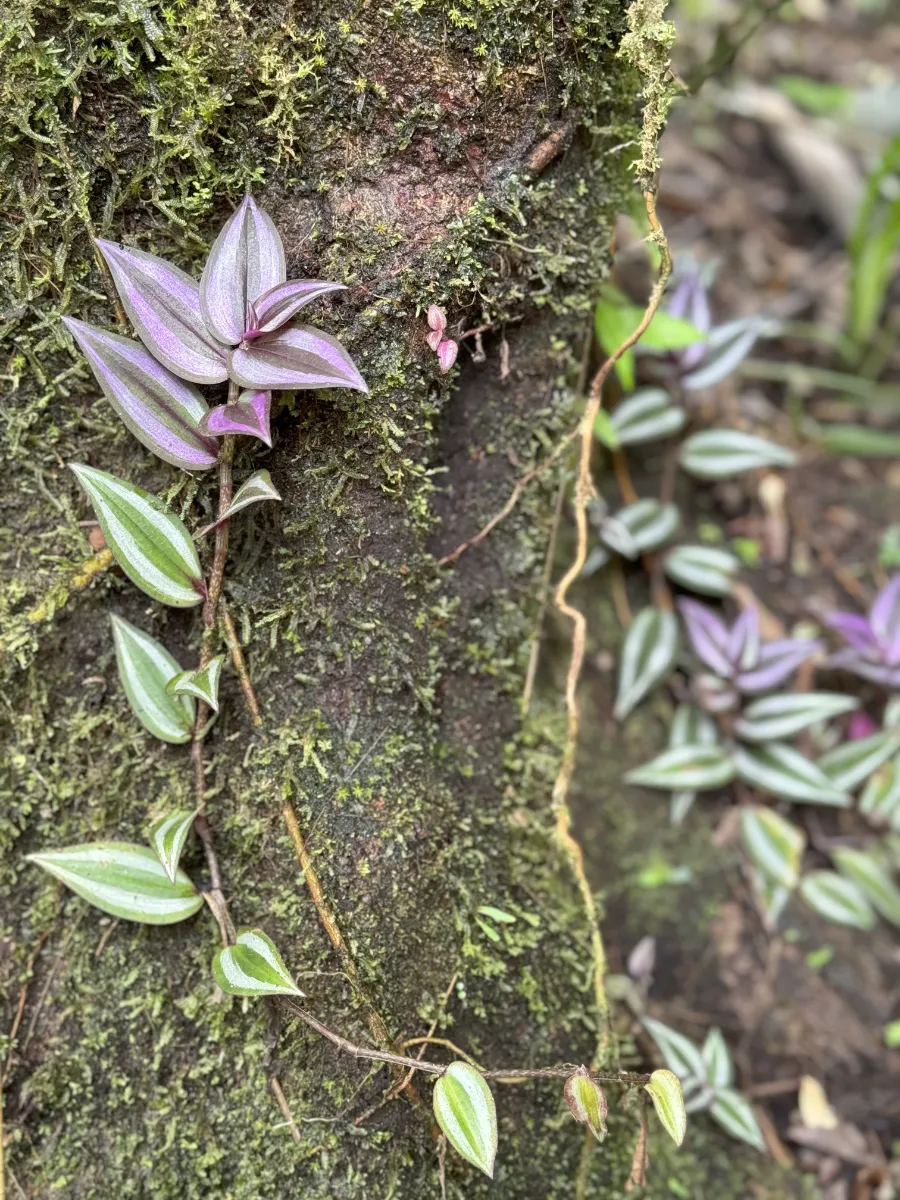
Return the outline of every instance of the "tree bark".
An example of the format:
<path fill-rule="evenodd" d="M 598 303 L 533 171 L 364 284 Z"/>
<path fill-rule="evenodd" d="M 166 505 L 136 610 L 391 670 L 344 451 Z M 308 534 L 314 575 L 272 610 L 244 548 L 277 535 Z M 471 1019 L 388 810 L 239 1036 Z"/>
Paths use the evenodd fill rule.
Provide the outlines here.
<path fill-rule="evenodd" d="M 354 1060 L 261 1001 L 216 1000 L 210 973 L 217 928 L 203 917 L 163 930 L 109 922 L 23 862 L 26 852 L 98 838 L 142 840 L 151 816 L 192 802 L 188 748 L 158 745 L 136 725 L 117 680 L 108 615 L 117 612 L 162 640 L 185 666 L 198 657 L 201 629 L 196 615 L 152 605 L 113 569 L 80 586 L 90 511 L 64 463 L 83 460 L 161 493 L 198 528 L 215 518 L 213 474 L 189 482 L 145 453 L 118 424 L 57 319 L 63 312 L 112 327 L 114 300 L 90 247 L 93 233 L 149 249 L 196 273 L 216 229 L 247 189 L 268 208 L 285 237 L 291 275 L 341 279 L 349 289 L 309 318 L 342 338 L 370 384 L 371 396 L 335 391 L 282 398 L 272 453 L 241 442 L 234 477 L 266 465 L 285 502 L 233 521 L 225 589 L 265 717 L 259 732 L 249 723 L 235 676 L 223 681 L 223 713 L 207 742 L 208 812 L 233 918 L 273 936 L 320 1020 L 355 1042 L 371 1042 L 383 1022 L 393 1046 L 436 1029 L 490 1068 L 577 1062 L 593 1054 L 586 935 L 577 894 L 551 843 L 548 805 L 555 747 L 523 733 L 518 707 L 558 475 L 536 484 L 507 523 L 447 571 L 435 563 L 503 504 L 513 482 L 577 417 L 577 382 L 594 290 L 606 271 L 611 223 L 628 194 L 636 79 L 615 57 L 625 4 L 439 5 L 247 4 L 217 0 L 164 8 L 138 0 L 109 9 L 65 0 L 6 15 L 4 190 L 7 301 L 4 592 L 4 810 L 0 815 L 0 978 L 8 1067 L 3 1087 L 9 1196 L 88 1198 L 439 1197 L 442 1185 L 427 1080 L 355 1125 L 392 1085 L 390 1072 Z M 544 1082 L 497 1086 L 500 1146 L 494 1197 L 570 1196 L 582 1156 L 582 1132 L 561 1116 L 560 1087 Z M 313 904 L 282 817 L 286 802 L 295 809 L 313 866 L 366 995 L 354 988 Z M 622 1112 L 592 1166 L 587 1195 L 618 1196 L 628 1171 L 637 1118 Z M 466 338 L 455 374 L 440 377 L 423 314 L 438 302 L 457 333 L 484 325 L 484 362 Z M 487 1196 L 490 1184 L 450 1154 L 447 1195 Z M 514 914 L 514 925 L 478 924 L 482 904 Z M 207 884 L 200 846 L 190 846 L 185 865 Z"/>

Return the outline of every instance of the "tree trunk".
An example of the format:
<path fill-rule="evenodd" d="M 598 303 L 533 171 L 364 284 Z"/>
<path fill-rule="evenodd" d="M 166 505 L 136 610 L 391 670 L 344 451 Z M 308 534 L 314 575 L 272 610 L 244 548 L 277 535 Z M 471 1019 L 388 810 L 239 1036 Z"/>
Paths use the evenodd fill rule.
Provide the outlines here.
<path fill-rule="evenodd" d="M 198 617 L 152 604 L 113 569 L 80 587 L 89 509 L 65 463 L 83 460 L 163 494 L 198 527 L 212 518 L 213 475 L 191 483 L 144 452 L 115 419 L 57 320 L 63 312 L 112 327 L 112 297 L 90 249 L 93 233 L 147 248 L 196 273 L 215 231 L 245 191 L 255 192 L 284 233 L 291 275 L 343 280 L 350 288 L 312 319 L 343 338 L 372 392 L 297 393 L 277 410 L 275 450 L 241 442 L 235 478 L 266 465 L 284 501 L 233 522 L 226 589 L 266 720 L 253 730 L 233 674 L 223 682 L 223 713 L 207 742 L 209 813 L 234 920 L 269 931 L 308 995 L 307 1007 L 341 1035 L 371 1045 L 379 1014 L 394 1045 L 436 1029 L 490 1068 L 588 1060 L 593 1050 L 585 929 L 577 894 L 549 839 L 548 800 L 556 749 L 522 734 L 518 712 L 557 480 L 538 483 L 485 544 L 442 571 L 435 562 L 502 505 L 515 478 L 577 419 L 574 395 L 594 291 L 606 268 L 611 222 L 628 194 L 637 80 L 616 57 L 626 4 L 511 4 L 314 6 L 207 0 L 187 5 L 59 3 L 9 10 L 4 20 L 4 244 L 9 347 L 4 355 L 6 446 L 3 643 L 5 735 L 0 981 L 5 1032 L 17 1024 L 4 1089 L 8 1197 L 220 1198 L 440 1196 L 439 1157 L 426 1078 L 356 1126 L 393 1082 L 260 1001 L 216 1000 L 209 969 L 218 931 L 203 915 L 172 929 L 111 923 L 23 861 L 28 851 L 98 838 L 143 840 L 150 815 L 193 802 L 187 748 L 157 744 L 136 725 L 117 680 L 108 615 L 118 612 L 160 638 L 185 665 L 197 657 Z M 558 1084 L 497 1085 L 500 1146 L 494 1197 L 572 1196 L 584 1138 L 562 1113 Z M 294 805 L 320 882 L 370 999 L 351 987 L 309 895 L 281 814 L 285 800 Z M 628 1171 L 636 1117 L 624 1112 L 592 1164 L 588 1196 L 619 1196 Z M 490 327 L 461 347 L 459 372 L 440 377 L 423 314 L 438 302 L 456 330 Z M 446 1162 L 448 1196 L 487 1196 L 490 1184 L 451 1154 Z M 478 923 L 482 904 L 514 914 L 515 924 Z M 207 879 L 201 850 L 190 845 L 186 865 L 198 882 Z M 277 1106 L 272 1080 L 282 1089 L 293 1127 Z"/>

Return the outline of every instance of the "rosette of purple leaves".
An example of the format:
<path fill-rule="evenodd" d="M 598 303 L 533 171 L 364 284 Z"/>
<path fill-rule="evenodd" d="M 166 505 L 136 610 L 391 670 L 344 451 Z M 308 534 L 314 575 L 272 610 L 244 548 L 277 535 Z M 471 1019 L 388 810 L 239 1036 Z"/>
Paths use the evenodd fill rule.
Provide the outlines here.
<path fill-rule="evenodd" d="M 805 661 L 822 648 L 822 642 L 808 639 L 779 639 L 765 642 L 761 640 L 758 611 L 753 607 L 746 608 L 730 628 L 711 608 L 689 598 L 681 598 L 677 603 L 692 647 L 697 656 L 717 680 L 727 682 L 735 692 L 750 694 L 766 692 L 778 687 Z"/>
<path fill-rule="evenodd" d="M 231 433 L 251 433 L 268 442 L 268 408 L 270 391 L 336 387 L 369 390 L 349 355 L 336 339 L 295 320 L 307 304 L 343 287 L 340 283 L 311 280 L 287 280 L 283 242 L 270 217 L 247 195 L 217 237 L 198 282 L 182 270 L 145 251 L 101 240 L 97 242 L 128 316 L 143 345 L 71 319 L 65 323 L 87 357 L 109 401 L 134 434 L 163 459 L 186 469 L 204 469 L 216 460 L 216 437 Z M 206 402 L 194 384 L 222 384 L 229 379 L 251 395 L 233 422 L 227 405 L 208 412 Z"/>
<path fill-rule="evenodd" d="M 877 594 L 866 616 L 850 612 L 836 612 L 826 618 L 828 625 L 843 637 L 848 645 L 829 658 L 829 666 L 847 670 L 863 678 L 889 688 L 900 688 L 900 574 L 892 578 Z"/>

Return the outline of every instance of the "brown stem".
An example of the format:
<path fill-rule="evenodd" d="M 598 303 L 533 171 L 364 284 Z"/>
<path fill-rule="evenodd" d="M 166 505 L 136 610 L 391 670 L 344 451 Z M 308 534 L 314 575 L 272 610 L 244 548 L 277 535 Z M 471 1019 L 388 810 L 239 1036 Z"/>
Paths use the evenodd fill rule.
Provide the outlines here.
<path fill-rule="evenodd" d="M 203 614 L 205 630 L 201 667 L 207 665 L 213 655 L 218 607 L 222 591 L 227 554 L 229 522 L 224 520 L 216 529 L 214 557 Z M 235 439 L 230 435 L 222 439 L 219 460 L 219 502 L 218 511 L 220 520 L 230 506 L 233 492 L 232 467 Z"/>
<path fill-rule="evenodd" d="M 264 723 L 234 623 L 223 598 L 219 598 L 219 611 L 222 621 L 225 638 L 235 671 L 238 676 L 245 700 L 253 725 L 257 727 Z"/>
<path fill-rule="evenodd" d="M 385 1022 L 374 1006 L 361 979 L 357 967 L 329 905 L 310 856 L 294 810 L 289 802 L 283 804 L 283 817 L 307 886 L 321 922 L 332 945 L 338 954 L 344 971 L 365 1010 L 369 1032 L 377 1044 L 389 1045 L 391 1040 Z"/>
<path fill-rule="evenodd" d="M 661 260 L 660 274 L 641 320 L 633 332 L 601 366 L 593 379 L 589 398 L 579 427 L 580 443 L 579 462 L 575 493 L 575 511 L 577 546 L 575 558 L 557 586 L 554 598 L 557 609 L 573 623 L 572 647 L 566 684 L 567 738 L 558 774 L 552 791 L 552 811 L 555 817 L 557 841 L 565 853 L 577 882 L 591 933 L 594 996 L 598 1023 L 598 1053 L 602 1061 L 608 1057 L 610 1040 L 609 1008 L 605 985 L 606 957 L 594 895 L 584 869 L 583 850 L 573 834 L 568 798 L 575 762 L 580 724 L 580 712 L 577 691 L 586 651 L 586 620 L 584 614 L 568 601 L 569 590 L 581 573 L 587 556 L 588 535 L 587 506 L 595 494 L 591 473 L 591 458 L 594 440 L 593 429 L 602 400 L 603 386 L 616 361 L 640 339 L 659 307 L 672 269 L 671 256 L 655 207 L 655 194 L 649 189 L 643 194 L 654 239 L 659 247 Z"/>
<path fill-rule="evenodd" d="M 400 1054 L 360 1046 L 333 1032 L 311 1014 L 289 999 L 282 998 L 281 1003 L 284 1008 L 342 1051 L 356 1058 L 413 1068 L 429 1074 L 442 1075 L 446 1070 L 448 1064 L 440 1064 Z M 514 1081 L 532 1079 L 566 1079 L 578 1069 L 577 1064 L 564 1064 L 556 1067 L 538 1068 L 513 1068 L 478 1071 L 484 1078 L 502 1081 Z M 591 1077 L 599 1082 L 641 1085 L 650 1081 L 650 1075 L 624 1072 L 607 1073 L 590 1070 Z"/>

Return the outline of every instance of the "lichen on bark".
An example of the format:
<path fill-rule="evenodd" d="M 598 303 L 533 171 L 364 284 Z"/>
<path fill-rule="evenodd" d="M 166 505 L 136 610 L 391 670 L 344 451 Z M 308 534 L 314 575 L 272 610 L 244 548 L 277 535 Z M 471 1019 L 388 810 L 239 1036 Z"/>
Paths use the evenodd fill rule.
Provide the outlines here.
<path fill-rule="evenodd" d="M 624 3 L 406 3 L 358 7 L 204 0 L 189 5 L 57 3 L 10 6 L 0 20 L 4 51 L 2 161 L 6 519 L 2 542 L 3 764 L 0 822 L 0 1062 L 10 1055 L 4 1097 L 8 1173 L 32 1196 L 259 1200 L 263 1196 L 438 1197 L 439 1172 L 426 1085 L 356 1127 L 353 1118 L 378 1100 L 390 1081 L 254 1002 L 215 1003 L 209 967 L 217 936 L 210 921 L 161 930 L 106 925 L 78 899 L 59 893 L 22 860 L 31 849 L 100 837 L 142 838 L 151 814 L 189 802 L 190 775 L 183 750 L 157 745 L 134 723 L 116 679 L 108 615 L 116 611 L 160 638 L 187 664 L 201 633 L 192 616 L 150 604 L 114 572 L 99 573 L 86 591 L 67 587 L 89 551 L 78 521 L 90 515 L 64 463 L 81 459 L 157 490 L 200 526 L 212 519 L 213 482 L 187 481 L 146 454 L 116 422 L 57 320 L 62 312 L 112 326 L 112 295 L 90 246 L 93 233 L 147 248 L 195 271 L 229 207 L 253 189 L 283 230 L 292 274 L 341 279 L 349 291 L 321 307 L 321 325 L 340 334 L 370 382 L 370 397 L 338 392 L 287 398 L 276 416 L 277 448 L 264 457 L 285 503 L 234 526 L 226 587 L 266 717 L 261 735 L 250 729 L 234 678 L 223 681 L 224 714 L 209 739 L 209 809 L 234 917 L 273 934 L 320 1018 L 358 1041 L 368 1037 L 362 1012 L 322 932 L 280 818 L 285 797 L 296 807 L 324 887 L 367 987 L 393 1038 L 424 1034 L 455 972 L 459 976 L 437 1030 L 491 1065 L 539 1065 L 592 1053 L 580 903 L 549 841 L 546 773 L 553 742 L 523 732 L 516 714 L 555 480 L 538 485 L 494 539 L 446 574 L 434 558 L 473 531 L 504 497 L 512 479 L 574 419 L 573 390 L 591 299 L 606 270 L 611 221 L 629 194 L 627 143 L 635 137 L 636 74 L 615 53 L 626 24 Z M 581 1151 L 581 1132 L 561 1120 L 561 1095 L 544 1083 L 499 1090 L 501 1150 L 493 1194 L 512 1198 L 569 1196 Z M 425 345 L 424 309 L 434 301 L 463 327 L 492 323 L 486 366 L 467 363 L 449 385 Z M 631 1148 L 625 1118 L 597 1160 L 591 1195 L 619 1195 Z M 473 920 L 478 905 L 495 904 L 518 916 L 494 944 Z M 449 1160 L 449 1195 L 486 1196 L 488 1183 Z M 278 1078 L 298 1127 L 294 1141 L 269 1089 Z M 244 447 L 236 463 L 238 480 L 263 459 Z M 7 1039 L 23 987 L 26 1005 L 14 1044 Z M 195 846 L 187 863 L 200 881 L 205 868 Z M 498 371 L 506 339 L 510 374 Z"/>

